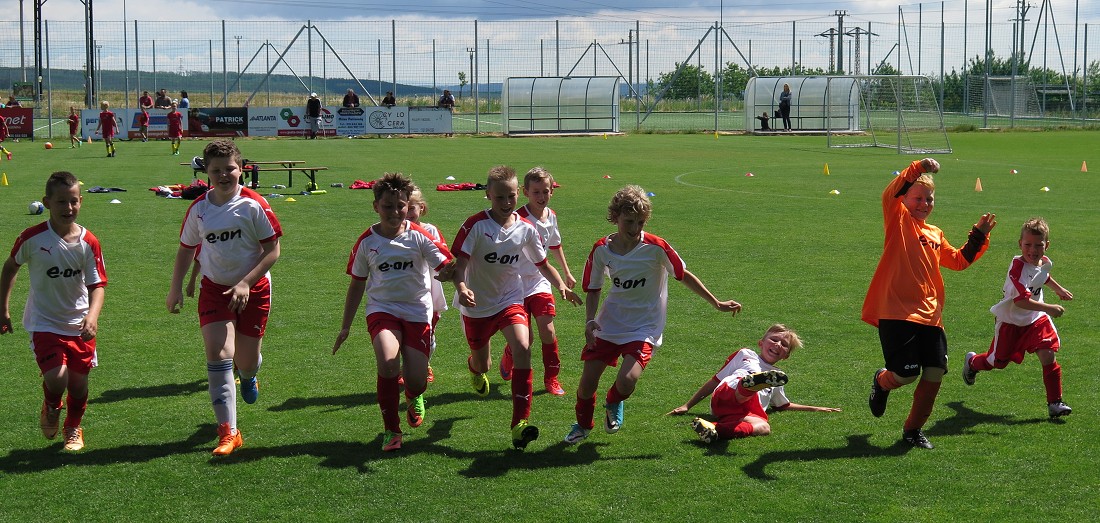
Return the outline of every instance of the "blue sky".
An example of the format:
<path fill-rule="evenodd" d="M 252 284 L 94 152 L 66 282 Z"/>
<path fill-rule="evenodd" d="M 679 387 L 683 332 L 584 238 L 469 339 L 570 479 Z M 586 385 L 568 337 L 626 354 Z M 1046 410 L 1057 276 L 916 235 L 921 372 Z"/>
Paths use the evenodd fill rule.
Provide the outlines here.
<path fill-rule="evenodd" d="M 908 12 L 916 12 L 919 3 L 874 0 L 822 2 L 818 0 L 706 0 L 702 1 L 638 0 L 492 0 L 470 1 L 440 0 L 401 0 L 386 2 L 353 0 L 163 0 L 94 0 L 95 17 L 99 20 L 121 20 L 124 2 L 127 20 L 211 20 L 286 19 L 290 20 L 399 19 L 563 19 L 583 17 L 616 20 L 710 21 L 757 22 L 784 20 L 830 20 L 835 10 L 847 10 L 853 22 L 896 20 L 899 4 Z M 1072 25 L 1076 9 L 1081 23 L 1100 23 L 1100 0 L 1051 0 L 1058 24 Z M 44 5 L 45 18 L 53 20 L 82 20 L 84 6 L 77 0 L 51 0 Z M 947 20 L 961 19 L 963 11 L 968 8 L 972 20 L 982 20 L 985 0 L 952 0 L 944 2 Z M 994 0 L 994 22 L 1004 22 L 1014 17 L 1015 0 Z M 937 2 L 924 2 L 923 9 L 938 13 L 941 4 Z M 1043 0 L 1031 0 L 1033 14 L 1037 14 Z M 26 2 L 25 17 L 30 18 L 31 2 Z"/>

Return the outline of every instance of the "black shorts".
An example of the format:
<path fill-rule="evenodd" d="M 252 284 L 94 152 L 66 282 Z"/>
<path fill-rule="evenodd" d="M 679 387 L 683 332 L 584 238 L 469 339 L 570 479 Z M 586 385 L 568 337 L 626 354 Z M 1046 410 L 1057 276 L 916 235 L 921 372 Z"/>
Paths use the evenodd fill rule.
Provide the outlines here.
<path fill-rule="evenodd" d="M 880 319 L 878 330 L 886 368 L 901 377 L 911 377 L 919 375 L 922 367 L 935 367 L 947 370 L 947 343 L 944 330 L 939 327 L 920 324 L 904 320 Z"/>

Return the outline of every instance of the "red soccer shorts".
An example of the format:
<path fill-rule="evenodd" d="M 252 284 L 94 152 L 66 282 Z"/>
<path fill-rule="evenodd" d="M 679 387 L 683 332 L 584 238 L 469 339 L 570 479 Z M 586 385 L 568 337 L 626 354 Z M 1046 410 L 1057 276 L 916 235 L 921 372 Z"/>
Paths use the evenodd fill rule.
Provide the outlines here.
<path fill-rule="evenodd" d="M 528 321 L 526 312 L 521 304 L 511 304 L 492 316 L 477 318 L 462 316 L 464 332 L 471 350 L 478 350 L 487 346 L 491 337 L 497 332 L 511 325 L 519 324 L 528 325 Z"/>
<path fill-rule="evenodd" d="M 651 344 L 641 341 L 636 341 L 623 344 L 615 344 L 602 339 L 597 336 L 594 346 L 586 345 L 582 351 L 581 357 L 582 361 L 595 360 L 601 361 L 612 367 L 616 367 L 620 356 L 632 356 L 641 366 L 644 370 L 651 358 L 654 349 Z"/>
<path fill-rule="evenodd" d="M 88 374 L 91 368 L 97 367 L 96 338 L 86 341 L 79 336 L 66 336 L 48 332 L 34 332 L 31 339 L 32 347 L 37 363 L 42 373 L 44 373 L 61 365 L 66 365 L 70 371 L 80 374 Z"/>
<path fill-rule="evenodd" d="M 750 415 L 757 417 L 766 421 L 768 417 L 765 410 L 760 402 L 758 394 L 754 393 L 743 403 L 737 401 L 735 387 L 730 387 L 726 382 L 722 382 L 711 395 L 711 411 L 717 417 L 719 422 L 731 422 L 741 420 Z"/>
<path fill-rule="evenodd" d="M 393 332 L 399 340 L 402 346 L 406 346 L 423 353 L 427 356 L 430 354 L 432 331 L 430 324 L 425 322 L 410 322 L 387 313 L 377 312 L 367 316 L 368 330 L 373 341 L 384 329 Z"/>
<path fill-rule="evenodd" d="M 1022 363 L 1025 353 L 1033 353 L 1037 350 L 1046 349 L 1057 352 L 1060 347 L 1060 340 L 1056 330 L 1048 316 L 1043 315 L 1038 321 L 1026 326 L 1020 326 L 1008 323 L 999 322 L 990 350 L 994 354 L 994 361 L 1011 361 L 1018 364 Z"/>
<path fill-rule="evenodd" d="M 538 293 L 528 296 L 524 301 L 524 308 L 531 317 L 539 317 L 548 316 L 552 317 L 556 316 L 555 300 L 553 295 L 549 293 Z"/>
<path fill-rule="evenodd" d="M 244 311 L 240 313 L 233 312 L 229 308 L 230 295 L 223 294 L 231 288 L 215 283 L 204 276 L 201 282 L 200 294 L 198 302 L 198 307 L 200 326 L 204 326 L 211 323 L 227 321 L 235 322 L 235 328 L 238 333 L 257 338 L 262 338 L 265 332 L 270 309 L 271 291 L 269 280 L 265 277 L 255 284 L 250 290 L 249 298 Z"/>

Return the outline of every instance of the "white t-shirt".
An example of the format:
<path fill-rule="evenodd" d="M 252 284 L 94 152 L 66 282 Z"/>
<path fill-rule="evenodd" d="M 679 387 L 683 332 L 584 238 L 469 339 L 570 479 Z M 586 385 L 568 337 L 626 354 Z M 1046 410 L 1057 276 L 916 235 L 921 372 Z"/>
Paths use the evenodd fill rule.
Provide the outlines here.
<path fill-rule="evenodd" d="M 1028 310 L 1015 306 L 1014 302 L 1030 299 L 1043 303 L 1043 286 L 1048 282 L 1052 264 L 1051 260 L 1044 255 L 1039 266 L 1032 265 L 1023 260 L 1022 256 L 1016 255 L 1011 262 L 1003 288 L 1003 299 L 989 309 L 996 317 L 999 322 L 1009 323 L 1020 326 L 1030 325 L 1046 314 L 1045 312 Z"/>
<path fill-rule="evenodd" d="M 677 280 L 682 280 L 686 271 L 685 263 L 671 246 L 661 238 L 643 231 L 640 243 L 623 256 L 613 253 L 609 244 L 610 235 L 596 242 L 586 262 L 582 281 L 584 292 L 601 290 L 606 276 L 611 285 L 595 319 L 600 326 L 595 336 L 612 343 L 623 344 L 638 341 L 650 343 L 655 348 L 660 346 L 666 319 L 668 294 L 667 278 L 670 274 Z"/>
<path fill-rule="evenodd" d="M 198 254 L 202 274 L 215 283 L 226 286 L 234 286 L 258 264 L 263 255 L 263 250 L 260 244 L 271 241 L 282 235 L 281 226 L 266 200 L 251 189 L 239 186 L 237 195 L 222 205 L 216 205 L 209 200 L 210 191 L 196 199 L 188 209 L 180 232 L 180 243 L 189 248 L 201 247 Z"/>
<path fill-rule="evenodd" d="M 514 304 L 523 304 L 525 285 L 521 278 L 521 271 L 528 265 L 546 263 L 546 250 L 533 224 L 513 211 L 513 224 L 506 229 L 493 220 L 488 211 L 483 211 L 468 218 L 456 236 L 454 244 L 455 254 L 469 259 L 466 271 L 466 284 L 475 294 L 476 307 L 465 307 L 460 304 L 455 295 L 455 304 L 464 316 L 475 318 L 489 317 Z"/>
<path fill-rule="evenodd" d="M 448 309 L 446 298 L 443 291 L 442 283 L 433 277 L 432 279 L 431 292 L 433 307 L 434 314 L 441 314 Z M 432 239 L 446 247 L 447 244 L 438 228 L 432 224 L 421 222 L 419 225 L 427 232 Z"/>
<path fill-rule="evenodd" d="M 354 278 L 366 281 L 367 315 L 377 312 L 383 312 L 411 322 L 430 323 L 432 312 L 431 284 L 433 273 L 453 258 L 446 246 L 436 242 L 421 226 L 405 221 L 406 230 L 391 240 L 374 232 L 373 227 L 364 232 L 356 242 L 348 261 L 347 273 Z"/>
<path fill-rule="evenodd" d="M 756 352 L 748 348 L 744 348 L 730 355 L 723 367 L 713 377 L 731 388 L 736 388 L 742 378 L 747 375 L 758 372 L 780 369 L 762 360 Z M 765 388 L 757 393 L 762 407 L 766 410 L 770 407 L 774 409 L 781 409 L 790 404 L 783 386 Z"/>
<path fill-rule="evenodd" d="M 517 211 L 520 216 L 530 221 L 535 227 L 545 247 L 549 249 L 560 249 L 562 241 L 556 215 L 551 208 L 546 208 L 547 214 L 545 221 L 534 217 L 526 205 Z M 522 276 L 526 286 L 525 297 L 541 293 L 553 294 L 554 289 L 550 283 L 535 266 L 531 265 L 524 268 Z"/>
<path fill-rule="evenodd" d="M 107 277 L 98 239 L 83 226 L 77 240 L 70 244 L 56 233 L 47 221 L 23 231 L 17 239 L 10 256 L 20 265 L 27 264 L 30 277 L 30 287 L 23 316 L 23 327 L 28 332 L 47 332 L 67 336 L 80 335 L 80 326 L 89 309 L 89 291 L 94 288 L 107 286 Z"/>

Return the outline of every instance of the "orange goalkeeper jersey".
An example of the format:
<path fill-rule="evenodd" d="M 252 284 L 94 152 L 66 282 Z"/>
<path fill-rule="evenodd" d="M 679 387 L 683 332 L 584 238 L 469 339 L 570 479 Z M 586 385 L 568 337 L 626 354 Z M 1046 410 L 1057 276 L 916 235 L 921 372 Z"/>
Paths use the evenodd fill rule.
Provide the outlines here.
<path fill-rule="evenodd" d="M 940 228 L 914 219 L 902 202 L 903 194 L 922 173 L 921 162 L 916 160 L 886 187 L 882 195 L 882 205 L 885 235 L 883 252 L 873 277 L 862 308 L 862 320 L 877 327 L 880 319 L 905 320 L 921 324 L 942 327 L 942 312 L 945 295 L 940 266 L 955 270 L 965 269 L 984 254 L 988 246 L 988 236 L 973 228 L 967 248 L 957 249 L 950 245 Z"/>

